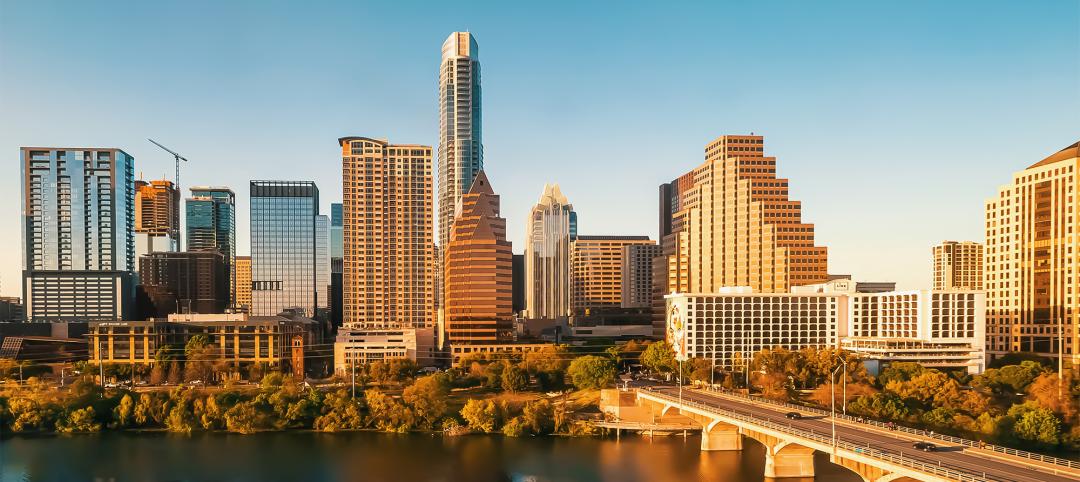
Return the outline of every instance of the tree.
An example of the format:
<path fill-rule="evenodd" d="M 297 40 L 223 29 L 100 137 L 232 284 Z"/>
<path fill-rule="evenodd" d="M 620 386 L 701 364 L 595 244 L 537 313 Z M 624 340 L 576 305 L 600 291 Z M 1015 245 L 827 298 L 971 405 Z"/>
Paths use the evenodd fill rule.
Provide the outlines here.
<path fill-rule="evenodd" d="M 1073 370 L 1065 370 L 1061 381 L 1055 372 L 1045 372 L 1038 376 L 1028 387 L 1028 398 L 1039 406 L 1052 411 L 1068 424 L 1073 425 L 1080 423 L 1080 407 L 1077 406 L 1080 402 L 1080 388 L 1076 384 Z"/>
<path fill-rule="evenodd" d="M 1031 402 L 1013 406 L 1008 412 L 1005 423 L 1011 423 L 1012 427 L 1011 432 L 1016 438 L 1049 446 L 1057 445 L 1060 441 L 1061 435 L 1061 424 L 1052 411 L 1038 406 Z"/>
<path fill-rule="evenodd" d="M 171 361 L 169 367 L 167 378 L 168 383 L 176 385 L 181 384 L 183 379 L 181 370 L 180 363 L 176 361 Z"/>
<path fill-rule="evenodd" d="M 316 431 L 333 432 L 344 430 L 356 430 L 363 427 L 362 404 L 363 398 L 352 398 L 349 391 L 342 389 L 327 394 L 323 403 L 322 415 L 315 419 L 313 427 Z"/>
<path fill-rule="evenodd" d="M 416 416 L 410 409 L 399 401 L 377 390 L 367 390 L 365 394 L 365 400 L 369 413 L 369 424 L 383 431 L 404 433 L 416 426 Z"/>
<path fill-rule="evenodd" d="M 890 364 L 882 370 L 876 380 L 879 387 L 883 388 L 889 383 L 893 381 L 905 382 L 911 379 L 926 370 L 920 364 L 912 362 L 895 362 Z"/>
<path fill-rule="evenodd" d="M 470 429 L 487 433 L 495 432 L 498 422 L 498 412 L 494 403 L 490 400 L 483 400 L 469 399 L 464 406 L 460 413 L 462 417 L 466 422 Z"/>
<path fill-rule="evenodd" d="M 9 399 L 8 406 L 8 410 L 12 417 L 11 428 L 14 432 L 23 432 L 38 429 L 43 427 L 47 419 L 45 409 L 37 401 L 30 398 L 22 397 Z"/>
<path fill-rule="evenodd" d="M 502 374 L 506 366 L 505 362 L 500 362 L 498 363 L 490 363 L 483 367 L 483 375 L 485 380 L 484 385 L 487 388 L 495 390 L 501 389 L 502 385 Z"/>
<path fill-rule="evenodd" d="M 502 428 L 502 433 L 507 436 L 512 437 L 519 437 L 527 434 L 529 428 L 526 422 L 519 416 L 518 417 L 514 417 L 507 421 Z"/>
<path fill-rule="evenodd" d="M 656 342 L 649 345 L 641 354 L 639 359 L 641 364 L 652 373 L 657 374 L 669 373 L 675 370 L 676 363 L 673 349 L 665 342 Z"/>
<path fill-rule="evenodd" d="M 417 416 L 429 427 L 434 427 L 436 422 L 444 416 L 447 410 L 446 398 L 450 391 L 450 383 L 449 376 L 444 373 L 438 373 L 418 378 L 415 382 L 404 390 L 403 395 L 405 402 L 411 405 Z"/>
<path fill-rule="evenodd" d="M 151 371 L 150 378 L 150 385 L 160 385 L 166 381 L 167 374 L 164 367 L 165 363 L 163 362 L 155 362 Z"/>
<path fill-rule="evenodd" d="M 66 416 L 59 419 L 56 424 L 56 432 L 67 433 L 99 432 L 101 428 L 101 424 L 96 421 L 96 414 L 93 407 L 86 407 L 70 411 Z"/>
<path fill-rule="evenodd" d="M 953 408 L 958 406 L 961 402 L 960 387 L 956 380 L 937 370 L 930 369 L 922 371 L 907 381 L 896 379 L 890 381 L 885 385 L 886 390 L 893 392 L 903 398 L 913 400 L 927 409 L 939 407 Z"/>
<path fill-rule="evenodd" d="M 609 358 L 592 355 L 576 358 L 570 365 L 568 369 L 568 373 L 574 386 L 582 390 L 603 388 L 614 382 L 616 373 L 615 366 Z"/>
<path fill-rule="evenodd" d="M 504 391 L 511 392 L 518 392 L 528 388 L 528 375 L 526 371 L 513 364 L 507 363 L 502 371 L 501 380 L 501 387 Z"/>
<path fill-rule="evenodd" d="M 901 398 L 894 393 L 888 392 L 879 392 L 872 395 L 861 396 L 848 406 L 850 412 L 881 420 L 889 420 L 902 421 L 908 419 L 910 411 Z"/>
<path fill-rule="evenodd" d="M 226 412 L 225 417 L 227 431 L 244 434 L 251 434 L 266 428 L 266 416 L 260 409 L 254 400 L 239 402 Z"/>
<path fill-rule="evenodd" d="M 1044 371 L 1044 367 L 1036 361 L 1024 361 L 1017 365 L 1009 365 L 996 369 L 988 369 L 972 382 L 977 386 L 988 387 L 996 393 L 1014 395 L 1025 391 Z"/>
<path fill-rule="evenodd" d="M 123 428 L 131 426 L 134 422 L 134 414 L 135 402 L 131 394 L 125 393 L 121 399 L 119 404 L 114 408 L 113 414 L 114 426 L 118 428 Z"/>
<path fill-rule="evenodd" d="M 531 433 L 538 435 L 550 434 L 555 430 L 553 407 L 549 401 L 541 399 L 525 403 L 521 417 L 523 422 L 527 425 Z"/>

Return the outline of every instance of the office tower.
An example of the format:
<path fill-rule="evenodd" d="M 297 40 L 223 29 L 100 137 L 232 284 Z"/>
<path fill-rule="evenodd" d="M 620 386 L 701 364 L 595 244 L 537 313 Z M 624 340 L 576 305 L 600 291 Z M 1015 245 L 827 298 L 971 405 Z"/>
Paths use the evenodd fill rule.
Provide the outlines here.
<path fill-rule="evenodd" d="M 134 158 L 120 149 L 22 147 L 21 151 L 22 187 L 22 236 L 24 252 L 23 267 L 23 294 L 27 319 L 31 321 L 64 321 L 117 320 L 133 314 L 134 302 Z"/>
<path fill-rule="evenodd" d="M 235 233 L 235 196 L 232 190 L 226 187 L 195 186 L 190 188 L 191 197 L 186 200 L 186 251 L 201 251 L 214 250 L 223 253 L 230 282 L 230 304 L 236 298 L 235 271 L 236 246 Z"/>
<path fill-rule="evenodd" d="M 288 181 L 254 180 L 250 182 L 250 219 L 252 278 L 252 316 L 274 316 L 288 309 L 307 317 L 314 316 L 316 305 L 316 218 L 319 213 L 319 190 L 313 181 Z"/>
<path fill-rule="evenodd" d="M 362 137 L 339 138 L 342 151 L 343 172 L 344 238 L 344 324 L 360 324 L 365 327 L 428 327 L 434 324 L 434 299 L 433 282 L 434 250 L 431 242 L 433 225 L 432 204 L 431 147 L 419 145 L 399 145 Z"/>
<path fill-rule="evenodd" d="M 580 235 L 572 241 L 572 310 L 575 317 L 587 316 L 597 311 L 621 308 L 623 303 L 624 257 L 625 249 L 632 246 L 656 246 L 647 236 L 590 236 Z"/>
<path fill-rule="evenodd" d="M 135 183 L 135 238 L 136 260 L 141 256 L 151 252 L 178 250 L 180 220 L 179 213 L 179 193 L 171 181 L 165 180 L 143 181 L 138 179 Z"/>
<path fill-rule="evenodd" d="M 224 313 L 229 301 L 229 280 L 223 255 L 216 251 L 160 252 L 150 253 L 140 258 L 140 289 L 145 296 L 146 305 L 140 307 L 141 319 L 152 317 L 165 317 L 174 313 Z"/>
<path fill-rule="evenodd" d="M 759 292 L 784 292 L 793 286 L 824 282 L 827 278 L 827 249 L 814 245 L 814 226 L 801 220 L 802 203 L 788 199 L 788 179 L 776 178 L 776 159 L 763 155 L 763 136 L 721 136 L 707 145 L 703 164 L 661 188 L 661 232 L 669 278 L 662 292 L 714 292 L 722 287 L 747 286 Z"/>
<path fill-rule="evenodd" d="M 325 310 L 329 310 L 330 306 L 329 292 L 331 263 L 330 258 L 330 231 L 329 233 L 330 222 L 329 217 L 324 215 L 317 215 L 315 221 L 316 293 L 316 307 Z"/>
<path fill-rule="evenodd" d="M 1080 271 L 1075 235 L 1080 229 L 1080 204 L 1074 200 L 1080 167 L 1080 141 L 1014 174 L 1012 183 L 1000 188 L 997 196 L 986 201 L 986 240 L 984 274 L 984 288 L 987 294 L 987 342 L 989 354 L 993 359 L 1014 351 L 1034 352 L 1040 355 L 1059 358 L 1059 365 L 1080 366 L 1080 324 L 1080 299 L 1077 295 Z"/>
<path fill-rule="evenodd" d="M 621 308 L 649 308 L 652 303 L 653 292 L 652 288 L 653 280 L 653 259 L 662 255 L 662 247 L 654 243 L 647 244 L 631 244 L 623 247 L 622 262 L 622 283 Z"/>
<path fill-rule="evenodd" d="M 527 226 L 525 254 L 526 270 L 526 306 L 525 317 L 537 319 L 552 319 L 570 316 L 571 307 L 571 243 L 576 236 L 576 214 L 557 184 L 545 184 L 543 192 L 537 204 L 532 208 Z"/>
<path fill-rule="evenodd" d="M 932 248 L 934 272 L 934 290 L 949 290 L 953 289 L 966 290 L 983 290 L 983 244 L 969 241 L 962 242 L 950 241 L 945 241 Z"/>
<path fill-rule="evenodd" d="M 511 340 L 513 332 L 512 285 L 512 260 L 511 243 L 506 240 L 505 221 L 499 214 L 499 196 L 495 195 L 482 170 L 477 176 L 468 193 L 462 197 L 461 207 L 446 248 L 445 274 L 445 322 L 446 340 L 452 344 L 484 344 Z"/>
<path fill-rule="evenodd" d="M 249 311 L 252 305 L 251 262 L 251 256 L 236 256 L 233 267 L 235 275 L 235 285 L 236 287 L 234 303 L 236 307 L 245 312 Z"/>
<path fill-rule="evenodd" d="M 512 307 L 514 313 L 520 313 L 526 308 L 525 299 L 526 299 L 525 292 L 525 260 L 524 255 L 518 254 L 514 254 L 512 258 Z"/>
<path fill-rule="evenodd" d="M 343 322 L 343 282 L 344 258 L 343 203 L 331 203 L 330 228 L 330 284 L 329 288 L 330 322 L 335 326 L 341 326 Z"/>
<path fill-rule="evenodd" d="M 344 257 L 343 238 L 343 203 L 332 203 L 331 207 L 330 224 L 329 228 L 330 238 L 330 255 L 331 259 L 336 258 L 340 259 Z"/>
<path fill-rule="evenodd" d="M 438 156 L 440 177 L 439 182 L 439 247 L 444 248 L 449 240 L 452 226 L 456 216 L 456 207 L 463 195 L 469 191 L 472 181 L 483 167 L 483 152 L 481 130 L 481 82 L 477 43 L 470 32 L 454 32 L 443 42 L 439 78 L 439 135 Z"/>

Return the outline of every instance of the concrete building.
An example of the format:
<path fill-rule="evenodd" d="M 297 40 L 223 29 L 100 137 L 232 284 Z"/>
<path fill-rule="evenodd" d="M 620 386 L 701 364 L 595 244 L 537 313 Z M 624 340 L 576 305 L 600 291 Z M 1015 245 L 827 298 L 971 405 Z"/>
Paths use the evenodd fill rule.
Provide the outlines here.
<path fill-rule="evenodd" d="M 945 241 L 932 248 L 933 262 L 933 290 L 949 290 L 953 289 L 966 290 L 983 290 L 983 244 L 969 241 L 962 242 L 950 241 Z"/>
<path fill-rule="evenodd" d="M 135 184 L 135 230 L 136 258 L 151 252 L 162 251 L 178 251 L 180 220 L 180 201 L 179 192 L 171 181 L 161 180 L 146 181 L 138 180 Z"/>
<path fill-rule="evenodd" d="M 572 253 L 571 302 L 572 312 L 575 317 L 588 316 L 594 311 L 622 308 L 624 287 L 624 257 L 626 248 L 633 246 L 656 246 L 647 236 L 589 236 L 581 235 L 572 240 Z"/>
<path fill-rule="evenodd" d="M 272 316 L 287 310 L 299 310 L 305 317 L 314 317 L 317 304 L 316 271 L 316 218 L 319 214 L 319 190 L 313 181 L 272 181 L 252 180 L 250 184 L 250 223 L 252 270 L 252 303 L 251 314 L 257 316 Z"/>
<path fill-rule="evenodd" d="M 470 191 L 473 180 L 483 168 L 481 76 L 477 42 L 470 32 L 452 32 L 442 45 L 439 73 L 439 141 L 438 145 L 439 183 L 438 209 L 439 217 L 439 246 L 444 250 L 450 240 L 452 227 L 457 217 L 457 207 L 464 195 Z"/>
<path fill-rule="evenodd" d="M 526 265 L 526 318 L 562 318 L 571 316 L 572 304 L 571 284 L 572 274 L 572 243 L 577 235 L 577 215 L 557 184 L 545 184 L 541 197 L 531 210 L 526 227 L 525 261 Z"/>
<path fill-rule="evenodd" d="M 647 244 L 631 244 L 623 247 L 622 262 L 621 308 L 647 308 L 651 306 L 653 294 L 652 284 L 653 278 L 653 264 L 655 258 L 662 256 L 662 247 L 654 242 Z"/>
<path fill-rule="evenodd" d="M 727 135 L 718 138 L 706 146 L 704 163 L 670 183 L 661 186 L 660 223 L 666 275 L 660 293 L 712 293 L 724 287 L 747 286 L 761 293 L 784 293 L 794 286 L 824 282 L 827 278 L 827 249 L 814 243 L 814 225 L 802 221 L 802 203 L 788 198 L 788 180 L 776 177 L 776 158 L 764 156 L 763 136 Z"/>
<path fill-rule="evenodd" d="M 120 149 L 23 147 L 21 151 L 22 187 L 23 293 L 27 320 L 32 321 L 67 321 L 118 320 L 132 315 L 134 306 L 135 229 L 134 158 Z"/>
<path fill-rule="evenodd" d="M 432 238 L 433 233 L 431 147 L 419 145 L 400 145 L 363 137 L 346 137 L 338 140 L 342 150 L 343 180 L 344 265 L 343 270 L 344 323 L 371 328 L 432 327 L 435 322 L 434 276 L 435 254 Z"/>
<path fill-rule="evenodd" d="M 512 258 L 511 243 L 506 240 L 505 219 L 499 215 L 499 196 L 495 195 L 482 170 L 477 176 L 470 190 L 462 199 L 450 240 L 446 247 L 444 324 L 445 338 L 452 346 L 474 344 L 493 344 L 511 340 L 514 332 L 512 302 Z"/>
<path fill-rule="evenodd" d="M 0 322 L 21 322 L 25 320 L 25 309 L 20 298 L 18 297 L 0 297 Z"/>
<path fill-rule="evenodd" d="M 412 328 L 408 327 L 394 328 L 365 328 L 348 325 L 339 330 L 334 345 L 334 373 L 347 377 L 357 366 L 375 361 L 387 361 L 393 359 L 409 359 L 415 361 L 420 366 L 430 366 L 436 363 L 435 338 L 435 327 Z"/>
<path fill-rule="evenodd" d="M 191 197 L 185 200 L 186 226 L 185 250 L 190 251 L 216 251 L 223 254 L 230 284 L 229 299 L 231 305 L 236 298 L 236 284 L 235 262 L 236 256 L 235 221 L 236 214 L 235 193 L 227 187 L 197 186 L 190 188 Z"/>
<path fill-rule="evenodd" d="M 1080 229 L 1080 204 L 1075 199 L 1080 168 L 1080 141 L 1014 174 L 1011 184 L 1001 187 L 997 195 L 986 202 L 986 240 L 984 274 L 984 286 L 987 296 L 987 347 L 991 359 L 1013 352 L 1031 352 L 1059 360 L 1059 368 L 1080 366 L 1080 297 L 1076 294 L 1080 279 L 1080 249 L 1077 245 L 1077 233 Z"/>
<path fill-rule="evenodd" d="M 236 291 L 234 303 L 239 311 L 248 312 L 252 305 L 251 260 L 251 256 L 236 256 L 234 267 Z"/>
<path fill-rule="evenodd" d="M 164 317 L 176 313 L 223 313 L 229 305 L 229 280 L 223 255 L 216 251 L 197 251 L 195 252 L 157 252 L 144 255 L 140 260 L 140 299 L 146 303 L 141 303 L 139 320 L 153 317 Z"/>

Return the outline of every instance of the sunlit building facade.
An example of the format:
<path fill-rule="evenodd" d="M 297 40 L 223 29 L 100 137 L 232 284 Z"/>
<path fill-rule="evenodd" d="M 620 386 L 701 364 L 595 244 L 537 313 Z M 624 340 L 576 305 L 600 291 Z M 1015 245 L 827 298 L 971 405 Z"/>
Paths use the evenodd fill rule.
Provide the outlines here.
<path fill-rule="evenodd" d="M 935 290 L 948 290 L 952 289 L 971 290 L 983 290 L 983 254 L 984 248 L 982 244 L 969 241 L 962 242 L 952 241 L 945 241 L 932 248 L 933 262 L 933 286 Z"/>
<path fill-rule="evenodd" d="M 234 265 L 236 256 L 235 222 L 235 193 L 227 187 L 196 186 L 190 188 L 191 197 L 185 200 L 186 226 L 185 247 L 186 251 L 218 251 L 224 256 L 230 282 L 230 303 L 236 298 L 235 271 Z"/>
<path fill-rule="evenodd" d="M 180 222 L 180 201 L 179 192 L 171 181 L 163 180 L 143 181 L 138 179 L 135 183 L 135 232 L 136 258 L 151 252 L 164 251 L 176 251 L 178 247 Z"/>
<path fill-rule="evenodd" d="M 316 307 L 323 310 L 329 310 L 330 297 L 329 292 L 331 263 L 330 256 L 330 221 L 328 216 L 322 215 L 317 215 L 315 221 L 316 294 Z"/>
<path fill-rule="evenodd" d="M 249 311 L 252 303 L 251 262 L 251 256 L 236 256 L 234 267 L 236 288 L 235 297 L 235 303 L 236 307 L 245 312 Z"/>
<path fill-rule="evenodd" d="M 577 215 L 557 184 L 545 184 L 541 197 L 531 210 L 526 227 L 525 265 L 526 271 L 526 318 L 543 319 L 565 318 L 571 316 L 572 300 L 571 286 L 572 272 L 572 243 L 577 235 Z"/>
<path fill-rule="evenodd" d="M 572 272 L 571 283 L 572 293 L 571 306 L 575 316 L 589 315 L 592 311 L 622 307 L 624 288 L 624 258 L 627 248 L 631 246 L 648 246 L 656 244 L 646 236 L 616 236 L 578 235 L 572 242 Z"/>
<path fill-rule="evenodd" d="M 652 302 L 653 265 L 654 259 L 662 255 L 662 247 L 654 242 L 644 244 L 630 244 L 623 247 L 622 264 L 621 308 L 647 308 L 651 306 Z"/>
<path fill-rule="evenodd" d="M 445 248 L 449 240 L 452 226 L 457 214 L 456 209 L 463 195 L 468 192 L 477 173 L 483 169 L 481 78 L 477 42 L 470 32 L 453 32 L 442 45 L 439 75 L 439 142 L 438 146 L 439 182 L 438 210 L 439 214 L 439 246 Z"/>
<path fill-rule="evenodd" d="M 257 316 L 274 316 L 286 310 L 296 310 L 308 317 L 314 316 L 317 301 L 316 278 L 316 218 L 319 213 L 319 190 L 313 181 L 250 181 L 250 223 L 252 270 L 252 303 L 251 314 Z"/>

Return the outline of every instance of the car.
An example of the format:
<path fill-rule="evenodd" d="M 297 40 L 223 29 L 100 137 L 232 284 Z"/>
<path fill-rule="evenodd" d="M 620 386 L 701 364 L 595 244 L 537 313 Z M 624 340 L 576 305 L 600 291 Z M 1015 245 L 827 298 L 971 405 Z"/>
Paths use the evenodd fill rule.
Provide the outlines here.
<path fill-rule="evenodd" d="M 794 420 L 798 420 L 802 418 L 802 417 L 801 413 L 797 412 L 790 412 L 785 415 L 786 419 Z"/>
<path fill-rule="evenodd" d="M 917 441 L 913 443 L 913 448 L 927 452 L 937 451 L 937 447 L 934 443 L 922 441 Z"/>

